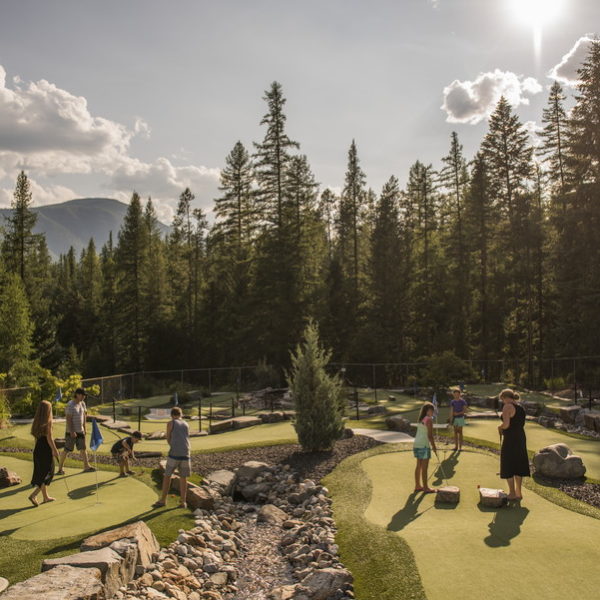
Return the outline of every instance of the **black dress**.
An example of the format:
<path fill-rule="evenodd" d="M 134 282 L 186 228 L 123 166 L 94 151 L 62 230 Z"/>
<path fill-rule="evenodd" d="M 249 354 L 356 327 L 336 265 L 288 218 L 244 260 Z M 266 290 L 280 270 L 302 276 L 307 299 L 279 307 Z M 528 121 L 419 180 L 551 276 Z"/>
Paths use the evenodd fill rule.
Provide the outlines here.
<path fill-rule="evenodd" d="M 524 426 L 526 418 L 525 410 L 519 404 L 515 404 L 515 414 L 510 420 L 509 427 L 503 431 L 503 440 L 501 450 L 501 478 L 506 479 L 516 476 L 526 477 L 530 476 L 529 462 L 526 445 L 526 438 L 524 430 Z"/>
<path fill-rule="evenodd" d="M 31 484 L 35 486 L 48 485 L 51 483 L 54 473 L 54 462 L 51 448 L 45 435 L 42 435 L 37 439 L 33 454 L 34 469 Z"/>

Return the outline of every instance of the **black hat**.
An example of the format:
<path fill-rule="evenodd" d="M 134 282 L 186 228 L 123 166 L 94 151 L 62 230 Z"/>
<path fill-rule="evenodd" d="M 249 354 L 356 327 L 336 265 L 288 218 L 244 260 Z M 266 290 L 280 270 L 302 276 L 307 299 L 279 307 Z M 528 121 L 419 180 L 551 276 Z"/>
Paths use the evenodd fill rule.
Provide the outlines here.
<path fill-rule="evenodd" d="M 74 393 L 76 395 L 80 395 L 87 396 L 87 395 L 86 391 L 82 388 L 77 388 Z"/>

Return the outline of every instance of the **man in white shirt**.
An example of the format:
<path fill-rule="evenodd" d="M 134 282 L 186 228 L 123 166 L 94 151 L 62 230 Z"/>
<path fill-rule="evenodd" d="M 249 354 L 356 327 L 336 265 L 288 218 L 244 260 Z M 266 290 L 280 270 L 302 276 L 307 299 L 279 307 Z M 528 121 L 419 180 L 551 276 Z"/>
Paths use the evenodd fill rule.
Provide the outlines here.
<path fill-rule="evenodd" d="M 64 475 L 63 465 L 69 452 L 74 451 L 75 447 L 79 450 L 84 466 L 84 472 L 92 472 L 96 470 L 90 465 L 87 454 L 85 437 L 86 433 L 86 406 L 84 400 L 87 394 L 84 389 L 79 388 L 75 391 L 74 398 L 68 402 L 65 412 L 66 420 L 65 446 L 61 454 L 59 468 L 56 475 Z"/>

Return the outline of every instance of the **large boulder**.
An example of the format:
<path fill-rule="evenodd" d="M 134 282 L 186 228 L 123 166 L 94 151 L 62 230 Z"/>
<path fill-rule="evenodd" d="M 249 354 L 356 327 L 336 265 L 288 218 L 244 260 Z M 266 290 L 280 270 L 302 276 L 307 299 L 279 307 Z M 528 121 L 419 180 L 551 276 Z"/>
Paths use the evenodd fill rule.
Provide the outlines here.
<path fill-rule="evenodd" d="M 216 483 L 220 486 L 223 491 L 223 495 L 231 495 L 233 491 L 233 487 L 235 479 L 235 473 L 231 471 L 222 469 L 220 470 L 214 471 L 209 474 L 204 478 L 206 482 L 212 483 Z"/>
<path fill-rule="evenodd" d="M 199 509 L 213 510 L 215 506 L 215 498 L 208 488 L 198 486 L 188 483 L 188 487 L 186 497 L 186 502 L 189 508 L 193 510 Z"/>
<path fill-rule="evenodd" d="M 341 589 L 354 581 L 351 573 L 345 569 L 327 568 L 315 570 L 308 574 L 301 582 L 302 586 L 308 588 L 311 600 L 325 600 L 330 596 L 336 594 L 337 590 Z"/>
<path fill-rule="evenodd" d="M 386 425 L 389 430 L 403 432 L 407 433 L 411 433 L 412 427 L 410 421 L 406 419 L 400 415 L 395 415 L 391 416 L 388 416 L 385 421 Z"/>
<path fill-rule="evenodd" d="M 595 412 L 585 411 L 583 415 L 583 426 L 588 430 L 600 432 L 600 413 Z"/>
<path fill-rule="evenodd" d="M 287 513 L 275 506 L 271 504 L 266 505 L 262 506 L 257 515 L 257 522 L 262 522 L 275 525 L 282 525 L 288 518 Z"/>
<path fill-rule="evenodd" d="M 233 487 L 234 493 L 240 495 L 248 501 L 256 500 L 260 496 L 268 492 L 271 485 L 263 480 L 263 475 L 270 473 L 270 467 L 265 463 L 254 461 L 248 461 L 241 466 L 237 471 Z"/>
<path fill-rule="evenodd" d="M 273 412 L 265 412 L 258 414 L 258 418 L 259 417 L 263 423 L 273 423 L 280 422 L 285 420 L 285 416 L 283 412 L 279 411 L 275 411 Z"/>
<path fill-rule="evenodd" d="M 4 488 L 21 484 L 22 482 L 21 478 L 15 473 L 11 471 L 4 467 L 0 467 L 0 488 Z"/>
<path fill-rule="evenodd" d="M 48 571 L 11 586 L 1 596 L 2 600 L 43 600 L 105 600 L 106 596 L 104 586 L 101 580 L 101 571 L 96 568 L 80 568 L 64 565 L 60 565 Z"/>
<path fill-rule="evenodd" d="M 571 424 L 575 424 L 577 416 L 582 408 L 578 406 L 570 406 L 568 407 L 561 407 L 559 410 L 559 415 L 563 422 Z"/>
<path fill-rule="evenodd" d="M 9 584 L 8 580 L 6 578 L 0 577 L 0 592 L 1 594 L 4 590 L 5 591 Z"/>
<path fill-rule="evenodd" d="M 62 565 L 86 569 L 93 568 L 98 569 L 101 574 L 101 579 L 104 584 L 107 598 L 112 598 L 121 587 L 126 585 L 133 578 L 137 559 L 137 546 L 133 544 L 127 544 L 127 548 L 122 550 L 122 554 L 109 547 L 102 548 L 97 550 L 84 552 L 53 559 L 45 559 L 42 563 L 42 572 L 48 571 Z"/>
<path fill-rule="evenodd" d="M 569 479 L 576 479 L 584 476 L 586 469 L 580 456 L 574 455 L 569 447 L 563 443 L 558 443 L 542 449 L 534 455 L 533 464 L 537 473 L 544 476 L 552 478 Z"/>
<path fill-rule="evenodd" d="M 92 536 L 84 539 L 80 547 L 81 552 L 96 550 L 109 546 L 113 543 L 123 539 L 127 539 L 137 544 L 138 548 L 137 564 L 147 566 L 152 563 L 152 553 L 160 551 L 160 546 L 154 535 L 148 526 L 142 521 L 138 521 L 133 523 Z"/>
<path fill-rule="evenodd" d="M 521 402 L 521 405 L 524 409 L 527 415 L 532 416 L 539 416 L 543 408 L 542 404 L 537 402 L 525 400 Z"/>

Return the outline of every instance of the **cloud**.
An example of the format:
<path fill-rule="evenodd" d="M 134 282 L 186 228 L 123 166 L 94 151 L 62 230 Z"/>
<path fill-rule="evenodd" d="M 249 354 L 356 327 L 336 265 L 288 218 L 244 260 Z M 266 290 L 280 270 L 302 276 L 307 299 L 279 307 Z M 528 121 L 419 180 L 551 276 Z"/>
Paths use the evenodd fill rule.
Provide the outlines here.
<path fill-rule="evenodd" d="M 489 116 L 493 111 L 499 99 L 502 95 L 514 106 L 530 104 L 526 95 L 533 95 L 542 91 L 542 87 L 535 78 L 521 76 L 509 71 L 502 71 L 497 69 L 491 72 L 480 73 L 474 81 L 465 81 L 455 80 L 449 85 L 444 88 L 443 94 L 444 100 L 441 107 L 447 114 L 446 121 L 452 123 L 461 123 L 476 124 Z"/>
<path fill-rule="evenodd" d="M 150 138 L 150 125 L 140 116 L 135 117 L 132 127 L 91 113 L 86 98 L 75 95 L 43 79 L 33 82 L 25 82 L 19 77 L 13 77 L 9 86 L 5 69 L 0 64 L 0 203 L 11 203 L 12 191 L 8 182 L 22 168 L 33 181 L 50 177 L 59 177 L 63 174 L 88 174 L 105 179 L 98 185 L 115 198 L 128 200 L 133 189 L 145 196 L 152 196 L 158 211 L 165 216 L 171 215 L 179 195 L 185 187 L 190 187 L 196 196 L 198 204 L 203 204 L 206 210 L 218 191 L 219 169 L 189 164 L 175 167 L 168 158 L 159 157 L 149 162 L 142 161 L 131 155 L 130 147 L 133 137 Z M 61 201 L 82 195 L 60 185 L 43 185 L 36 183 L 32 187 L 34 204 L 46 204 L 52 201 Z"/>
<path fill-rule="evenodd" d="M 561 61 L 550 70 L 548 77 L 554 79 L 567 86 L 576 86 L 578 82 L 578 75 L 577 71 L 585 60 L 590 50 L 591 45 L 593 41 L 591 34 L 586 34 L 578 39 L 570 50 L 562 57 Z"/>
<path fill-rule="evenodd" d="M 544 128 L 535 121 L 530 120 L 523 123 L 523 127 L 527 132 L 529 134 L 531 143 L 534 147 L 534 148 L 538 148 L 542 143 L 542 139 L 540 135 Z"/>
<path fill-rule="evenodd" d="M 59 203 L 81 196 L 74 191 L 66 186 L 49 184 L 47 185 L 42 185 L 33 179 L 29 178 L 30 186 L 35 205 L 38 206 Z M 13 199 L 14 189 L 4 188 L 0 188 L 0 208 L 10 207 Z"/>

